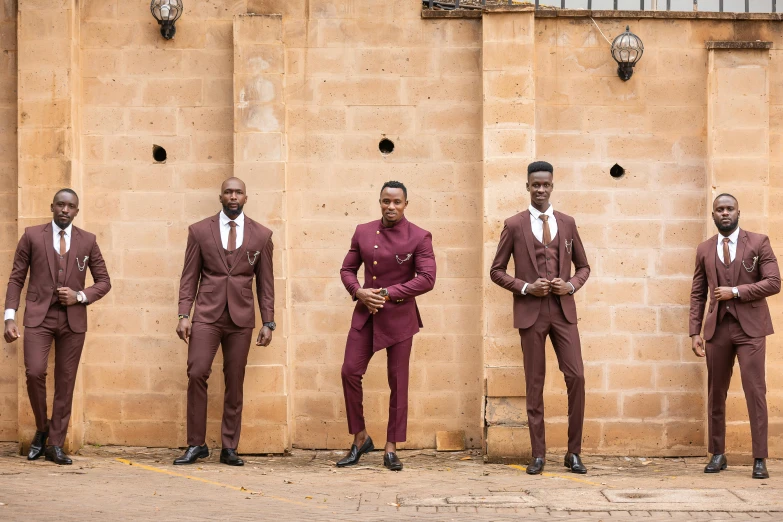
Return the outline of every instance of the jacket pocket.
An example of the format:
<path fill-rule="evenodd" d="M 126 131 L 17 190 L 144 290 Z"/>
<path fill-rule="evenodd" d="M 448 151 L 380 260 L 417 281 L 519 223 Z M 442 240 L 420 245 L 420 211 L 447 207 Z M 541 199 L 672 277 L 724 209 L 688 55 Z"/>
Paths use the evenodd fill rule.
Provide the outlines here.
<path fill-rule="evenodd" d="M 210 285 L 199 286 L 199 293 L 208 293 L 213 292 L 214 288 L 214 286 Z"/>
<path fill-rule="evenodd" d="M 252 298 L 253 296 L 252 289 L 248 288 L 242 288 L 241 291 L 242 296 Z"/>
<path fill-rule="evenodd" d="M 38 297 L 38 294 L 36 293 L 28 293 L 26 296 L 26 301 L 37 301 Z"/>

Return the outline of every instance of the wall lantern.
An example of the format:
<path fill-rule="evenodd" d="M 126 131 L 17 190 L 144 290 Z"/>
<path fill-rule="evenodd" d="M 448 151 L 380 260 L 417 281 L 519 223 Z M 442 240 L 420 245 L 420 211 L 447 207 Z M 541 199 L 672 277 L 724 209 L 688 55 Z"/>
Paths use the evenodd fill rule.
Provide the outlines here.
<path fill-rule="evenodd" d="M 612 56 L 618 64 L 618 75 L 623 81 L 627 81 L 631 78 L 635 64 L 641 59 L 644 51 L 644 47 L 640 38 L 631 32 L 628 25 L 625 32 L 616 37 L 612 43 Z"/>
<path fill-rule="evenodd" d="M 172 39 L 176 33 L 175 22 L 179 19 L 182 14 L 184 9 L 182 0 L 152 0 L 150 7 L 152 14 L 158 22 L 161 27 L 160 31 L 162 36 L 167 40 Z"/>

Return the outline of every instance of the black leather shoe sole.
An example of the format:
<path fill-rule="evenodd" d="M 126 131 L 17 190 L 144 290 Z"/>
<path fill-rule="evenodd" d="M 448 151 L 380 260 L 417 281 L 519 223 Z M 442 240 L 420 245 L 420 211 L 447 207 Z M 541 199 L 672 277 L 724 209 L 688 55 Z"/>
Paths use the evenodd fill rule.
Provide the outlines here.
<path fill-rule="evenodd" d="M 220 462 L 227 465 L 234 466 L 243 466 L 244 464 L 243 460 L 239 459 L 233 460 L 225 459 L 221 457 Z"/>
<path fill-rule="evenodd" d="M 65 460 L 59 460 L 59 461 L 54 458 L 47 455 L 45 455 L 45 461 L 53 462 L 54 463 L 58 465 L 71 465 L 72 463 L 71 459 Z"/>
<path fill-rule="evenodd" d="M 753 479 L 768 479 L 769 477 L 769 473 L 763 474 L 759 474 L 753 473 L 752 476 Z"/>
<path fill-rule="evenodd" d="M 375 450 L 374 444 L 369 437 L 358 451 L 357 456 L 355 460 L 347 460 L 345 458 L 337 462 L 336 466 L 341 468 L 356 465 L 358 464 L 362 455 Z"/>
<path fill-rule="evenodd" d="M 719 472 L 724 470 L 727 469 L 727 464 L 723 464 L 719 469 L 705 467 L 704 472 L 704 473 L 711 474 L 719 473 Z"/>
<path fill-rule="evenodd" d="M 198 459 L 205 458 L 209 457 L 209 450 L 202 452 L 198 454 L 191 460 L 186 461 L 177 459 L 172 463 L 175 465 L 190 465 L 196 463 Z"/>
<path fill-rule="evenodd" d="M 392 471 L 400 471 L 403 469 L 403 465 L 401 462 L 395 463 L 390 463 L 384 462 L 384 466 L 388 469 Z"/>

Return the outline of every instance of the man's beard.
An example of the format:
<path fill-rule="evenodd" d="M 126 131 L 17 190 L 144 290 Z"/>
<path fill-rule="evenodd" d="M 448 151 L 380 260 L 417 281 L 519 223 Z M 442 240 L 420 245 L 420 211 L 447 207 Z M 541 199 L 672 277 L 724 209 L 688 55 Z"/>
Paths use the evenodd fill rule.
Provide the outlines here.
<path fill-rule="evenodd" d="M 226 215 L 230 217 L 238 217 L 243 211 L 243 209 L 244 205 L 238 205 L 237 209 L 235 210 L 230 209 L 227 205 L 223 205 L 223 210 Z"/>
<path fill-rule="evenodd" d="M 716 226 L 721 233 L 730 233 L 737 228 L 739 220 L 738 216 L 727 225 L 722 224 L 720 218 L 713 217 L 714 222 Z"/>

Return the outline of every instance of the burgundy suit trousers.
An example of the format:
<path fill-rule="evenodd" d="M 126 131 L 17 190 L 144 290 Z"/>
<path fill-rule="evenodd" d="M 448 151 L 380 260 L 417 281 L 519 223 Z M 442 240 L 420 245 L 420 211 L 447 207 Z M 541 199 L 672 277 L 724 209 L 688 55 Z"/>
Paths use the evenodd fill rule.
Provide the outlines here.
<path fill-rule="evenodd" d="M 373 320 L 371 316 L 360 331 L 351 327 L 348 337 L 341 374 L 350 434 L 357 434 L 366 428 L 363 409 L 363 397 L 362 380 L 373 354 Z M 389 413 L 387 429 L 387 442 L 403 442 L 407 438 L 409 363 L 413 338 L 411 337 L 386 348 L 388 381 L 390 389 Z"/>
<path fill-rule="evenodd" d="M 193 322 L 188 350 L 187 433 L 187 441 L 190 446 L 205 444 L 207 420 L 207 383 L 218 347 L 222 344 L 223 354 L 223 370 L 225 383 L 224 406 L 221 431 L 223 448 L 237 449 L 239 443 L 243 402 L 243 387 L 246 365 L 252 338 L 253 328 L 236 326 L 232 321 L 227 308 L 216 323 Z"/>
<path fill-rule="evenodd" d="M 564 374 L 568 397 L 568 452 L 581 454 L 581 446 L 585 406 L 585 382 L 580 340 L 577 325 L 567 321 L 558 301 L 554 295 L 542 298 L 538 319 L 531 327 L 519 330 L 521 339 L 526 386 L 526 396 L 529 427 L 533 457 L 546 457 L 543 392 L 546 370 L 546 337 L 550 337 L 557 357 L 560 371 Z"/>
<path fill-rule="evenodd" d="M 725 419 L 727 394 L 732 376 L 735 358 L 739 358 L 742 385 L 748 409 L 754 458 L 768 458 L 768 418 L 766 396 L 765 365 L 766 337 L 749 337 L 733 315 L 726 313 L 722 320 L 716 326 L 715 334 L 706 344 L 706 354 L 708 374 L 708 407 L 709 417 L 708 424 L 709 452 L 713 454 L 725 454 L 725 442 L 726 424 Z M 722 301 L 719 305 L 726 306 Z"/>
<path fill-rule="evenodd" d="M 74 388 L 79 363 L 85 339 L 85 333 L 75 333 L 70 329 L 65 308 L 58 304 L 52 304 L 40 326 L 24 328 L 24 358 L 27 389 L 38 431 L 49 431 L 48 444 L 63 447 L 71 413 Z M 48 357 L 53 342 L 55 347 L 54 394 L 51 422 L 47 422 L 47 399 L 46 384 Z"/>

